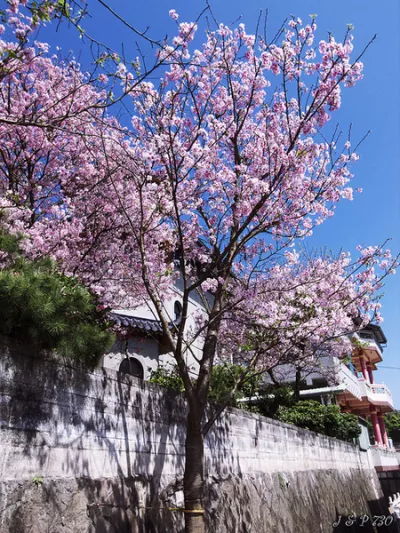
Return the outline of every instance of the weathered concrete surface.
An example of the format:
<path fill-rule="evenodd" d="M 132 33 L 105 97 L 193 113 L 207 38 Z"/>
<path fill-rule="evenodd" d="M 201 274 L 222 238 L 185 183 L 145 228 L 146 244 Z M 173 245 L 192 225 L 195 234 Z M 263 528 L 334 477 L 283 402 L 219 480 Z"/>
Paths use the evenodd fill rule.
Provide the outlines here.
<path fill-rule="evenodd" d="M 371 489 L 371 481 L 364 471 L 319 470 L 315 472 L 277 473 L 246 475 L 232 475 L 225 478 L 210 478 L 207 493 L 207 519 L 210 533 L 333 533 L 339 531 L 374 531 L 366 524 L 359 529 L 346 527 L 332 527 L 339 515 L 373 515 L 382 513 Z M 155 494 L 153 480 L 137 479 L 69 479 L 49 479 L 37 484 L 32 481 L 0 483 L 0 533 L 150 533 L 181 533 L 183 526 L 181 513 L 167 509 L 180 504 L 179 494 L 175 493 L 176 487 Z"/>
<path fill-rule="evenodd" d="M 147 485 L 143 481 L 130 479 L 121 480 L 101 479 L 103 480 L 73 479 L 62 479 L 46 480 L 38 484 L 31 482 L 9 482 L 0 484 L 0 514 L 1 518 L 0 527 L 1 533 L 42 533 L 46 532 L 53 533 L 63 532 L 67 533 L 90 532 L 136 533 L 153 530 L 151 525 L 152 521 L 162 523 L 156 517 L 152 520 L 152 511 L 146 509 L 141 498 Z"/>
<path fill-rule="evenodd" d="M 181 513 L 167 510 L 182 505 L 181 483 L 184 463 L 185 403 L 180 396 L 126 376 L 122 377 L 110 370 L 83 371 L 50 358 L 44 360 L 27 353 L 26 349 L 6 341 L 0 348 L 0 533 L 119 532 L 180 532 L 182 520 Z M 351 445 L 242 411 L 230 410 L 217 423 L 208 436 L 206 445 L 207 499 L 206 510 L 211 532 L 232 533 L 306 533 L 340 531 L 331 527 L 338 514 L 370 514 L 369 504 L 374 505 L 383 498 L 375 472 L 370 466 L 367 455 Z M 383 507 L 379 513 L 388 513 Z"/>

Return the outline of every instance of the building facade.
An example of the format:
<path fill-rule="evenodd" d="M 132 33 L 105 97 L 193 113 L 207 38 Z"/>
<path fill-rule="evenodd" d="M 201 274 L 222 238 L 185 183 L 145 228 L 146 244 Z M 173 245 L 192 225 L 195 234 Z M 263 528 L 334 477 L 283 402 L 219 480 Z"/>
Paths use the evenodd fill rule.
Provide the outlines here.
<path fill-rule="evenodd" d="M 103 367 L 130 374 L 143 379 L 148 380 L 153 372 L 160 366 L 164 367 L 175 366 L 176 362 L 171 352 L 160 321 L 151 302 L 133 309 L 125 309 L 121 308 L 113 310 L 110 317 L 121 327 L 121 334 L 112 348 L 103 358 Z M 203 344 L 202 336 L 195 336 L 197 328 L 196 320 L 206 313 L 204 305 L 204 299 L 210 301 L 211 295 L 193 291 L 190 297 L 184 335 L 185 339 L 185 356 L 186 362 L 193 374 L 197 374 L 197 360 L 201 358 L 201 352 Z M 163 303 L 165 314 L 168 318 L 171 332 L 179 325 L 182 311 L 182 280 L 178 279 L 173 291 Z"/>
<path fill-rule="evenodd" d="M 374 465 L 377 471 L 399 469 L 399 465 L 394 448 L 387 434 L 384 419 L 385 414 L 395 410 L 391 392 L 385 384 L 376 382 L 374 374 L 383 358 L 383 350 L 387 341 L 385 336 L 380 326 L 372 324 L 352 336 L 353 346 L 351 357 L 345 362 L 333 359 L 331 363 L 336 377 L 334 385 L 312 386 L 321 382 L 321 375 L 316 374 L 309 376 L 307 385 L 312 387 L 300 392 L 302 398 L 319 398 L 323 403 L 333 401 L 341 407 L 342 412 L 351 413 L 370 422 L 373 430 L 374 441 L 371 447 L 371 452 Z"/>

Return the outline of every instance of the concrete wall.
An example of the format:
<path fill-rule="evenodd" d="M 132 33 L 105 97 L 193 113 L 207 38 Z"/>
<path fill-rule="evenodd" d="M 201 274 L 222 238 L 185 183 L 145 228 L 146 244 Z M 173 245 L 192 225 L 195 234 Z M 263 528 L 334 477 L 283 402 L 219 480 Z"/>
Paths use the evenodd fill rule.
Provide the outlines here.
<path fill-rule="evenodd" d="M 3 342 L 0 350 L 0 533 L 79 532 L 180 532 L 182 525 L 182 514 L 167 509 L 182 505 L 182 479 L 184 462 L 185 404 L 181 396 L 103 368 L 87 372 L 50 359 L 42 360 L 18 346 Z M 382 495 L 376 475 L 368 461 L 368 456 L 351 445 L 239 410 L 230 410 L 217 423 L 207 438 L 206 449 L 207 497 L 206 506 L 210 531 L 235 533 L 273 531 L 277 533 L 330 531 L 338 513 L 369 513 L 381 501 Z"/>

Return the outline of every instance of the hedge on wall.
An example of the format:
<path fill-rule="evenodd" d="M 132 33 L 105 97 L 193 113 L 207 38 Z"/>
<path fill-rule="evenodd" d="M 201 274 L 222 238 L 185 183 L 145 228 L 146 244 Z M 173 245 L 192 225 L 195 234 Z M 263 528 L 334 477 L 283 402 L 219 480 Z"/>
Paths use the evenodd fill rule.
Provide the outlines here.
<path fill-rule="evenodd" d="M 303 400 L 291 407 L 283 407 L 278 412 L 278 417 L 280 421 L 292 424 L 304 428 L 344 440 L 350 441 L 358 437 L 361 431 L 358 421 L 357 416 L 350 414 L 340 412 L 340 407 L 336 405 L 323 405 L 316 401 L 310 400 Z"/>

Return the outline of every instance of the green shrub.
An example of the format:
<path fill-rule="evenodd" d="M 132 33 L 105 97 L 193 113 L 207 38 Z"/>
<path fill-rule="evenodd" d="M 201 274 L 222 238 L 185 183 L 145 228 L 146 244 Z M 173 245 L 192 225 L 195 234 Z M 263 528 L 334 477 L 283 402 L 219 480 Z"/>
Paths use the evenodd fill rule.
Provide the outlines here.
<path fill-rule="evenodd" d="M 276 418 L 279 409 L 286 407 L 292 407 L 296 402 L 292 384 L 278 386 L 272 385 L 262 388 L 259 392 L 259 398 L 253 408 L 253 410 L 264 416 L 272 418 Z"/>
<path fill-rule="evenodd" d="M 210 387 L 209 398 L 218 402 L 224 401 L 226 397 L 232 390 L 236 381 L 240 376 L 241 372 L 243 372 L 243 368 L 238 365 L 226 364 L 221 365 L 215 365 L 213 369 Z M 164 367 L 160 367 L 152 373 L 149 381 L 153 383 L 173 389 L 180 392 L 184 392 L 184 386 L 176 366 L 169 369 Z M 242 404 L 237 402 L 239 398 L 250 397 L 258 391 L 258 377 L 250 377 L 236 392 L 229 405 L 242 407 Z"/>
<path fill-rule="evenodd" d="M 235 365 L 227 363 L 220 365 L 215 365 L 213 369 L 210 388 L 209 398 L 219 402 L 223 401 L 232 390 L 235 384 L 245 369 L 239 365 Z M 251 397 L 259 392 L 259 376 L 252 376 L 250 373 L 245 382 L 239 386 L 232 400 L 231 405 L 237 405 L 237 400 L 244 398 Z"/>
<path fill-rule="evenodd" d="M 184 392 L 184 386 L 183 381 L 179 374 L 178 370 L 176 366 L 168 368 L 163 367 L 159 366 L 156 370 L 151 372 L 151 375 L 149 381 L 160 386 L 169 388 L 174 390 L 178 392 Z"/>
<path fill-rule="evenodd" d="M 265 416 L 273 417 L 287 423 L 333 437 L 349 441 L 358 437 L 361 431 L 356 415 L 341 413 L 338 405 L 323 405 L 316 401 L 310 400 L 301 401 L 296 403 L 292 385 L 278 387 L 273 385 L 265 388 L 258 377 L 254 377 L 238 389 L 230 405 L 257 412 Z M 215 365 L 212 376 L 209 397 L 218 402 L 222 401 L 232 389 L 237 378 L 243 370 L 239 365 Z M 150 381 L 159 385 L 171 388 L 179 392 L 184 392 L 183 382 L 175 366 L 168 369 L 160 367 L 151 374 Z M 242 398 L 250 398 L 255 395 L 259 396 L 254 406 L 243 402 L 237 402 Z"/>
<path fill-rule="evenodd" d="M 325 406 L 316 401 L 309 400 L 299 402 L 291 407 L 284 407 L 278 410 L 278 417 L 281 421 L 333 437 L 350 441 L 355 438 L 360 434 L 361 430 L 356 416 L 351 414 L 341 413 L 338 405 L 331 405 Z"/>
<path fill-rule="evenodd" d="M 389 437 L 393 437 L 394 432 L 400 430 L 400 411 L 393 411 L 395 412 L 391 412 L 384 415 L 384 419 L 387 432 L 387 433 Z"/>

